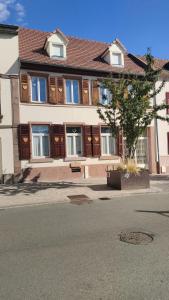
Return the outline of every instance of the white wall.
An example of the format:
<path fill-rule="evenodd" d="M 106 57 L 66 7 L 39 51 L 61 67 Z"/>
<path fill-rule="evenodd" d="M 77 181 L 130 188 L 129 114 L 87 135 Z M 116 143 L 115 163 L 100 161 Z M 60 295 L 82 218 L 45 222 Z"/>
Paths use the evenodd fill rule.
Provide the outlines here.
<path fill-rule="evenodd" d="M 72 106 L 64 105 L 66 106 L 60 105 L 44 105 L 30 104 L 24 105 L 26 104 L 20 104 L 20 122 L 22 123 L 35 122 L 49 122 L 58 124 L 62 124 L 65 122 L 70 123 L 68 122 L 77 123 L 85 123 L 89 125 L 99 125 L 97 124 L 102 122 L 101 121 L 96 110 L 96 107 L 92 106 L 91 107 L 87 106 L 79 105 L 81 106 L 76 106 L 70 105 Z"/>
<path fill-rule="evenodd" d="M 12 125 L 12 112 L 11 95 L 11 86 L 10 79 L 8 79 L 0 78 L 0 90 L 1 108 L 1 113 L 3 116 L 2 120 L 0 125 Z"/>
<path fill-rule="evenodd" d="M 167 132 L 169 132 L 169 124 L 166 122 L 158 120 L 158 126 L 159 144 L 159 148 L 160 156 L 168 156 L 168 149 L 167 136 Z M 157 103 L 158 104 L 166 103 L 166 92 L 169 92 L 169 82 L 168 80 L 165 84 L 165 85 L 161 91 L 156 97 Z M 165 109 L 159 113 L 162 116 L 166 117 L 166 109 Z M 157 86 L 159 86 L 161 82 L 158 82 Z"/>
<path fill-rule="evenodd" d="M 19 70 L 18 59 L 19 50 L 18 49 L 18 36 L 16 35 L 0 33 L 0 50 L 1 54 L 0 63 L 0 73 L 3 74 L 18 74 Z"/>
<path fill-rule="evenodd" d="M 12 129 L 8 129 L 6 128 L 4 129 L 0 129 L 0 133 L 2 148 L 2 168 L 3 174 L 13 174 L 14 172 L 14 165 L 13 148 L 13 142 Z"/>

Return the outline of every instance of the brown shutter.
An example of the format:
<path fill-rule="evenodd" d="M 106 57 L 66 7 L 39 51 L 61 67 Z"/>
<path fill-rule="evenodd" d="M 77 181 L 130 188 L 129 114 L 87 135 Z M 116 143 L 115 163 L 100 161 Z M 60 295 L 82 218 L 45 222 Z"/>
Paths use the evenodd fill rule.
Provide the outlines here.
<path fill-rule="evenodd" d="M 21 80 L 20 78 L 21 82 L 21 102 L 26 103 L 30 102 L 30 77 L 26 74 L 21 74 Z"/>
<path fill-rule="evenodd" d="M 121 132 L 120 131 L 117 137 L 117 153 L 121 158 L 123 155 L 123 136 Z"/>
<path fill-rule="evenodd" d="M 57 104 L 57 93 L 56 78 L 51 76 L 50 76 L 48 80 L 49 88 L 49 103 L 53 104 Z"/>
<path fill-rule="evenodd" d="M 168 150 L 168 156 L 169 154 L 169 131 L 167 134 L 167 138 Z"/>
<path fill-rule="evenodd" d="M 65 156 L 65 130 L 64 125 L 57 124 L 53 124 L 50 129 L 51 143 L 51 157 L 56 158 L 64 158 Z"/>
<path fill-rule="evenodd" d="M 100 138 L 100 126 L 92 126 L 92 153 L 94 157 L 97 157 L 101 155 L 101 151 Z"/>
<path fill-rule="evenodd" d="M 57 80 L 57 92 L 58 104 L 64 104 L 65 98 L 64 83 L 64 78 L 60 77 L 58 77 Z"/>
<path fill-rule="evenodd" d="M 19 152 L 19 159 L 22 160 L 29 160 L 30 158 L 30 129 L 29 124 L 20 124 L 18 127 L 18 136 Z"/>
<path fill-rule="evenodd" d="M 88 125 L 89 126 L 83 126 L 84 143 L 84 156 L 87 157 L 91 157 L 92 155 L 92 126 Z"/>
<path fill-rule="evenodd" d="M 166 104 L 169 105 L 169 92 L 166 92 Z M 166 113 L 169 114 L 169 108 L 167 108 Z"/>
<path fill-rule="evenodd" d="M 93 80 L 95 81 L 92 81 L 92 103 L 93 105 L 97 105 L 99 101 L 99 82 L 97 80 Z"/>
<path fill-rule="evenodd" d="M 87 79 L 83 79 L 82 82 L 82 104 L 85 105 L 89 105 L 89 81 Z"/>

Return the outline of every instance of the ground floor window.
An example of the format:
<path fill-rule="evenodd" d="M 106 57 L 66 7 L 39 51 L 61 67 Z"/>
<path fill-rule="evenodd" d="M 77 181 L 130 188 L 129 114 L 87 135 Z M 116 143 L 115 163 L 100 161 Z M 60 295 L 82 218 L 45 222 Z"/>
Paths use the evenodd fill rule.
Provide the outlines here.
<path fill-rule="evenodd" d="M 48 157 L 49 155 L 49 127 L 46 125 L 33 125 L 32 128 L 32 153 L 34 158 L 43 157 Z"/>
<path fill-rule="evenodd" d="M 143 135 L 139 137 L 136 147 L 135 155 L 135 159 L 137 163 L 137 164 L 142 165 L 147 165 L 148 163 L 148 140 L 146 134 L 143 134 Z M 127 150 L 125 144 L 126 144 L 125 141 L 125 137 L 124 140 L 124 149 L 126 154 L 127 152 Z"/>
<path fill-rule="evenodd" d="M 111 155 L 116 154 L 116 141 L 114 137 L 112 137 L 112 133 L 110 128 L 108 127 L 102 127 L 101 130 L 101 143 L 102 155 Z"/>
<path fill-rule="evenodd" d="M 66 134 L 67 152 L 67 156 L 82 156 L 82 136 L 81 127 L 67 127 L 66 130 Z"/>

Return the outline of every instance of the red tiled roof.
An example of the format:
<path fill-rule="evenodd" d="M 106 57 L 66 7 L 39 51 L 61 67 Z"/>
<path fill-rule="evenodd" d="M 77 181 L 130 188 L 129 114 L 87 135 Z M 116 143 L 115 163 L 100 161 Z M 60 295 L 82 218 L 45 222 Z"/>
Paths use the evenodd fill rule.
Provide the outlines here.
<path fill-rule="evenodd" d="M 44 45 L 46 40 L 50 33 L 48 32 L 43 32 L 38 30 L 34 30 L 30 29 L 20 28 L 19 33 L 19 47 L 20 57 L 21 61 L 32 62 L 42 64 L 46 64 L 56 66 L 61 66 L 65 67 L 86 69 L 90 70 L 106 72 L 129 73 L 127 72 L 142 74 L 144 69 L 133 59 L 131 55 L 125 53 L 124 60 L 124 68 L 114 67 L 105 62 L 101 57 L 104 51 L 108 48 L 109 44 L 105 43 L 87 40 L 67 36 L 69 41 L 67 47 L 67 59 L 62 61 L 50 58 L 44 49 Z"/>

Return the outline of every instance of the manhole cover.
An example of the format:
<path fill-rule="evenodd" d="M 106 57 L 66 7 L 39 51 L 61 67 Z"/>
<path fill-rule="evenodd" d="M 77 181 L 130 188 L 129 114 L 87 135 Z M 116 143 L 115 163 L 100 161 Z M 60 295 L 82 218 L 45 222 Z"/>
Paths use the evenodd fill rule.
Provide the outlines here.
<path fill-rule="evenodd" d="M 86 204 L 85 203 L 89 204 L 93 201 L 87 196 L 82 194 L 78 195 L 71 195 L 67 197 L 71 200 L 70 203 L 78 205 Z"/>
<path fill-rule="evenodd" d="M 101 197 L 98 199 L 103 200 L 110 200 L 112 198 L 106 197 Z"/>
<path fill-rule="evenodd" d="M 153 235 L 147 233 L 141 232 L 124 232 L 120 234 L 120 241 L 136 245 L 141 245 L 141 244 L 145 245 L 152 242 L 153 240 Z"/>

